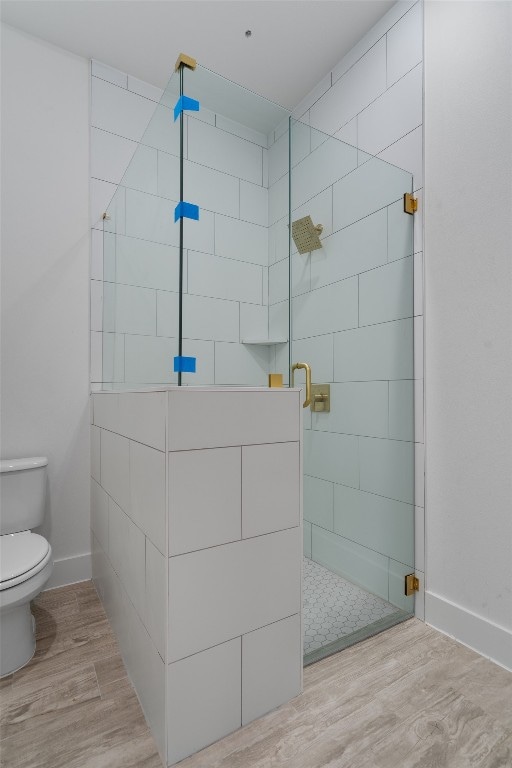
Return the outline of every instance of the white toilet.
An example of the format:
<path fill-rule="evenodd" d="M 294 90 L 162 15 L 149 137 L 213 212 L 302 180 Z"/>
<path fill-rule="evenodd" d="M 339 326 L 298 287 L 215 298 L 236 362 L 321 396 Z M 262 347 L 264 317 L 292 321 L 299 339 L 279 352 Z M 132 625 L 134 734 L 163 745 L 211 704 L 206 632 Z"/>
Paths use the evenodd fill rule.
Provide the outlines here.
<path fill-rule="evenodd" d="M 29 662 L 35 652 L 35 621 L 30 610 L 30 601 L 39 594 L 50 577 L 53 567 L 51 546 L 45 538 L 30 531 L 43 523 L 46 482 L 47 457 L 0 460 L 0 677 L 10 674 Z"/>

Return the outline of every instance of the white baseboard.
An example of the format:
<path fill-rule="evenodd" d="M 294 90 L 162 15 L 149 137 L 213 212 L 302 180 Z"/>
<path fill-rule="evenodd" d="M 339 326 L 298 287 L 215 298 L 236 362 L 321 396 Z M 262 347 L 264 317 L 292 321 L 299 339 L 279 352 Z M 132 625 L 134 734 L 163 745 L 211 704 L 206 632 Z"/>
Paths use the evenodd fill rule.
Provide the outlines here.
<path fill-rule="evenodd" d="M 425 622 L 434 628 L 451 637 L 512 672 L 512 631 L 507 629 L 465 609 L 458 605 L 430 592 L 425 592 Z"/>
<path fill-rule="evenodd" d="M 81 555 L 77 555 L 72 557 L 54 561 L 54 566 L 50 578 L 45 587 L 45 591 L 70 584 L 91 579 L 92 575 L 91 556 L 90 552 Z"/>

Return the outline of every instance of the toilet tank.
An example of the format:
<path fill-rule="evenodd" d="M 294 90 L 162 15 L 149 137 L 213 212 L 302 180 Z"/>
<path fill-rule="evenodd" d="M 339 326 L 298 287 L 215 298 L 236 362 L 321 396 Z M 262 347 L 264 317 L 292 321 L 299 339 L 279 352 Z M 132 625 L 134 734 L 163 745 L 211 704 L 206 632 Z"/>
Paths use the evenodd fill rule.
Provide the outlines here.
<path fill-rule="evenodd" d="M 46 474 L 48 461 L 46 457 L 35 457 L 20 459 L 0 460 L 0 534 L 13 533 L 35 528 L 42 524 L 44 515 L 46 488 Z"/>

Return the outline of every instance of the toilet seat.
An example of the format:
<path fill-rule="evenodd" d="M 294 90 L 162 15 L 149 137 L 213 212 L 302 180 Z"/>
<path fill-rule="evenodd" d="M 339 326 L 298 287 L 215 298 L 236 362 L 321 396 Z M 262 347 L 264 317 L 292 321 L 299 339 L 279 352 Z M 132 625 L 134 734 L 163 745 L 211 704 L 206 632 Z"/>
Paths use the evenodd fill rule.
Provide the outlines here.
<path fill-rule="evenodd" d="M 5 534 L 0 537 L 0 591 L 10 588 L 26 581 L 40 572 L 51 558 L 51 547 L 45 538 L 28 530 L 13 534 Z"/>

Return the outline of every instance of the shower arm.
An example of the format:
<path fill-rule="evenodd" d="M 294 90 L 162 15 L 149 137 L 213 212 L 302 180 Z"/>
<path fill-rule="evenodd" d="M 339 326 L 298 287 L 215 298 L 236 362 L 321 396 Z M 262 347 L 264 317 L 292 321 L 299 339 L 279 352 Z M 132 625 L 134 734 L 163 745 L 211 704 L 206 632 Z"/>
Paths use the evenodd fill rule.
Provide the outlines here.
<path fill-rule="evenodd" d="M 299 362 L 291 366 L 291 386 L 294 387 L 294 374 L 295 370 L 301 369 L 305 369 L 306 375 L 306 398 L 303 404 L 303 408 L 305 408 L 311 404 L 311 367 L 306 363 Z"/>

